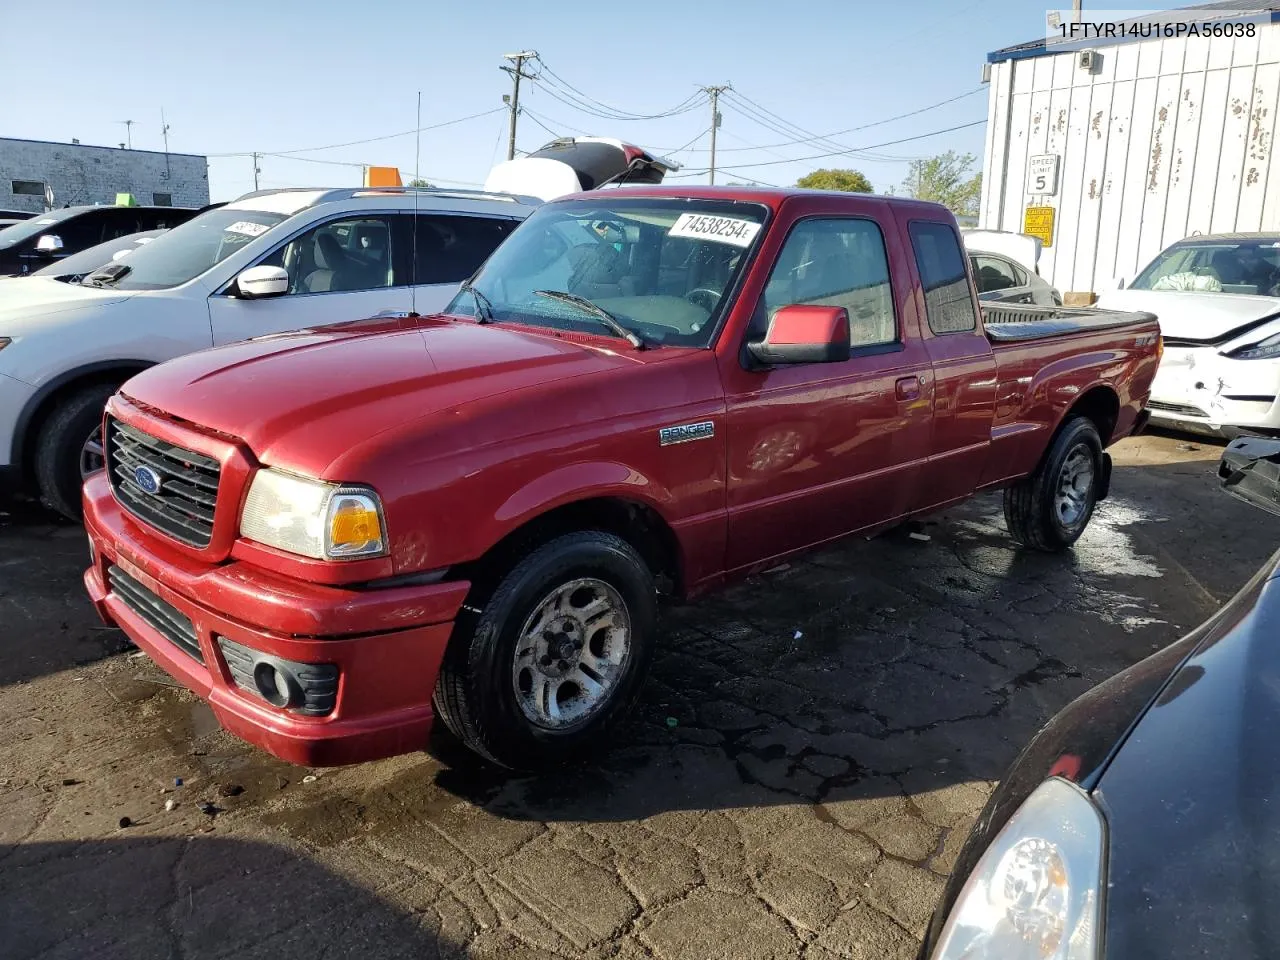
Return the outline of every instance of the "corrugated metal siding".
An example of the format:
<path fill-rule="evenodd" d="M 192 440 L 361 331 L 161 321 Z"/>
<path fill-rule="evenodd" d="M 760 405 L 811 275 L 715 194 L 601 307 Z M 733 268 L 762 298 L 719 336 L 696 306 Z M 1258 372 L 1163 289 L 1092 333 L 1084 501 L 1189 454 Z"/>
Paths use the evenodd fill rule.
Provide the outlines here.
<path fill-rule="evenodd" d="M 1039 272 L 1063 291 L 1103 291 L 1117 277 L 1130 278 L 1169 243 L 1196 232 L 1280 230 L 1280 168 L 1273 169 L 1273 142 L 1280 103 L 1280 24 L 1261 23 L 1254 38 L 1180 38 L 1096 47 L 1102 65 L 1093 75 L 1077 67 L 1078 51 L 993 63 L 980 227 L 1021 232 L 1026 205 L 1050 205 L 1057 209 L 1053 245 L 1043 251 Z M 1056 196 L 1035 197 L 1025 193 L 1029 156 L 1059 154 L 1059 188 Z"/>

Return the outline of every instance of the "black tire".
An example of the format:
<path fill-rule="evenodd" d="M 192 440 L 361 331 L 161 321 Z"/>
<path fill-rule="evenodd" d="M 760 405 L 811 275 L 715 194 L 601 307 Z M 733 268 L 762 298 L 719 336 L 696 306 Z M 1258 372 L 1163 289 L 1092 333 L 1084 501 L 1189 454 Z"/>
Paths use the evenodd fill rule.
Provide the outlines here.
<path fill-rule="evenodd" d="M 34 467 L 37 488 L 42 500 L 49 506 L 68 519 L 79 520 L 82 514 L 81 490 L 83 483 L 80 466 L 82 450 L 95 425 L 101 425 L 106 400 L 118 389 L 115 384 L 101 384 L 81 389 L 61 401 L 43 424 L 36 441 Z"/>
<path fill-rule="evenodd" d="M 453 734 L 472 750 L 500 766 L 525 771 L 548 769 L 581 759 L 601 749 L 633 706 L 651 661 L 658 613 L 654 576 L 638 552 L 627 541 L 608 533 L 589 531 L 564 535 L 534 550 L 505 574 L 486 599 L 471 602 L 459 618 L 442 665 L 433 700 L 435 712 Z M 624 603 L 630 620 L 630 646 L 607 698 L 577 726 L 567 730 L 544 729 L 531 720 L 520 705 L 513 670 L 521 630 L 544 599 L 558 587 L 585 576 L 612 586 Z"/>
<path fill-rule="evenodd" d="M 1007 527 L 1014 540 L 1022 545 L 1049 552 L 1058 552 L 1070 548 L 1086 528 L 1093 514 L 1103 479 L 1103 447 L 1096 426 L 1088 418 L 1076 417 L 1065 422 L 1056 434 L 1042 463 L 1032 475 L 1005 489 L 1004 510 Z M 1065 464 L 1079 452 L 1091 457 L 1092 464 L 1092 480 L 1085 495 L 1082 511 L 1068 523 L 1055 507 Z"/>

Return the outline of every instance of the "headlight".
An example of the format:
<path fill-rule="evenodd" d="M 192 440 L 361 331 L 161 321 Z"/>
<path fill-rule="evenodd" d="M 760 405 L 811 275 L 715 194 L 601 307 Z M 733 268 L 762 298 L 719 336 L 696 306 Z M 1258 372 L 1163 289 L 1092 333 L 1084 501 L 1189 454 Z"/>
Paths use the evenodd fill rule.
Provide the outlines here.
<path fill-rule="evenodd" d="M 1227 355 L 1234 359 L 1268 359 L 1280 357 L 1280 334 L 1276 334 L 1256 344 L 1240 348 Z"/>
<path fill-rule="evenodd" d="M 254 475 L 240 520 L 240 533 L 243 537 L 293 553 L 317 559 L 349 559 L 384 555 L 387 549 L 380 501 L 373 491 L 362 487 L 344 486 L 305 478 L 272 469 L 261 469 Z"/>
<path fill-rule="evenodd" d="M 1080 789 L 1056 777 L 1044 782 L 1020 807 L 982 856 L 965 884 L 946 922 L 931 960 L 977 960 L 981 958 L 1013 960 L 1095 960 L 1099 949 L 1105 826 L 1098 810 Z"/>

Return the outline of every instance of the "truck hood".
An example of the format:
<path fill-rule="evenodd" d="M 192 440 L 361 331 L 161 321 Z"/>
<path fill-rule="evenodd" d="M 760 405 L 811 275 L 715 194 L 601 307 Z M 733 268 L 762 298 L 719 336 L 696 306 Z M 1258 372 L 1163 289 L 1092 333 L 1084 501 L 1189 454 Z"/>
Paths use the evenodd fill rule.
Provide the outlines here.
<path fill-rule="evenodd" d="M 335 459 L 382 431 L 427 418 L 447 415 L 477 400 L 640 362 L 636 355 L 496 326 L 479 326 L 470 321 L 412 317 L 383 317 L 359 322 L 266 337 L 183 356 L 138 374 L 121 388 L 128 397 L 173 417 L 244 441 L 261 462 L 329 480 L 325 472 Z"/>
<path fill-rule="evenodd" d="M 63 282 L 49 277 L 0 278 L 0 335 L 6 335 L 5 321 L 12 319 L 24 319 L 42 317 L 87 306 L 105 305 L 127 299 L 130 293 Z"/>
<path fill-rule="evenodd" d="M 1215 292 L 1130 290 L 1107 291 L 1099 297 L 1097 304 L 1100 308 L 1154 313 L 1158 318 L 1164 338 L 1203 342 L 1207 344 L 1220 342 L 1280 313 L 1280 298 Z"/>

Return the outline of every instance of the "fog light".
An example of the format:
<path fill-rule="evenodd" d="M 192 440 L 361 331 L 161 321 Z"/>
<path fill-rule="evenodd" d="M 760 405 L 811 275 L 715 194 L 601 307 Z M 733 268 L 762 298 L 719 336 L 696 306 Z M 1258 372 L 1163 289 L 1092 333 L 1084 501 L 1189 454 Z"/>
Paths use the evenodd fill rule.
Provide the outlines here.
<path fill-rule="evenodd" d="M 275 707 L 308 716 L 325 716 L 331 714 L 336 706 L 340 670 L 336 664 L 303 663 L 269 655 L 216 634 L 215 640 L 228 669 L 231 681 L 235 687 Z"/>
<path fill-rule="evenodd" d="M 266 661 L 258 661 L 254 668 L 254 682 L 259 692 L 267 702 L 277 707 L 283 708 L 296 705 L 301 699 L 301 691 L 297 683 L 290 674 L 273 663 Z"/>

